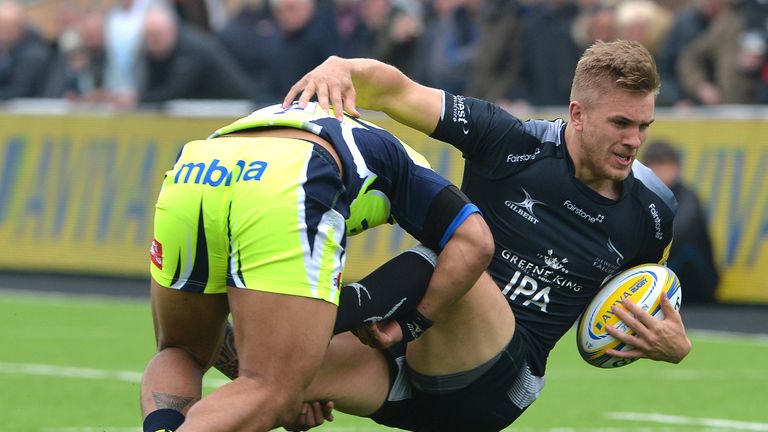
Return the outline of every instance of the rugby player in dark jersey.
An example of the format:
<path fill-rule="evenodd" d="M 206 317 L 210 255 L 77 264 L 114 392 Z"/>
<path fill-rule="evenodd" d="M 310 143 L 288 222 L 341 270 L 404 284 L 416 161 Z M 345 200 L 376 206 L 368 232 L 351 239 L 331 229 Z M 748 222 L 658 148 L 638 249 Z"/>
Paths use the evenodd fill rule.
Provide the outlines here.
<path fill-rule="evenodd" d="M 498 431 L 513 422 L 536 398 L 543 387 L 547 356 L 557 341 L 566 333 L 607 277 L 640 263 L 665 262 L 672 238 L 672 222 L 677 205 L 672 194 L 652 172 L 635 159 L 654 118 L 655 98 L 661 85 L 652 56 L 638 42 L 619 41 L 608 43 L 598 42 L 585 52 L 576 68 L 569 107 L 570 121 L 523 121 L 487 102 L 419 85 L 393 67 L 374 60 L 331 58 L 300 80 L 286 96 L 285 106 L 297 97 L 301 106 L 316 96 L 321 106 L 358 115 L 357 107 L 381 111 L 400 122 L 455 146 L 467 159 L 462 189 L 482 211 L 493 232 L 496 248 L 491 264 L 472 289 L 440 316 L 430 317 L 435 324 L 416 340 L 381 351 L 367 349 L 347 334 L 334 337 L 324 366 L 306 394 L 309 401 L 333 401 L 339 410 L 369 417 L 382 424 L 418 431 Z M 627 352 L 608 351 L 611 355 L 679 363 L 691 348 L 680 315 L 663 296 L 664 320 L 657 320 L 629 301 L 614 310 L 638 335 L 630 336 L 609 328 L 609 333 L 636 348 Z M 375 347 L 386 347 L 400 339 L 400 325 L 384 322 L 360 330 L 361 340 Z M 297 420 L 296 429 L 320 424 L 330 404 L 313 403 Z M 380 278 L 391 278 L 393 286 L 405 284 L 412 274 L 389 268 Z"/>

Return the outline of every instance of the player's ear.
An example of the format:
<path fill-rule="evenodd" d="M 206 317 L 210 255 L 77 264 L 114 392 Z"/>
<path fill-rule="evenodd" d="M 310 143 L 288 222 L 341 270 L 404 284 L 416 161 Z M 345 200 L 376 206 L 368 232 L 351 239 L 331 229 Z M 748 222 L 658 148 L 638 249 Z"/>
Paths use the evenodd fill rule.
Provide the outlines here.
<path fill-rule="evenodd" d="M 583 131 L 584 113 L 585 111 L 583 103 L 574 100 L 570 102 L 569 107 L 570 122 L 575 130 L 579 131 Z"/>

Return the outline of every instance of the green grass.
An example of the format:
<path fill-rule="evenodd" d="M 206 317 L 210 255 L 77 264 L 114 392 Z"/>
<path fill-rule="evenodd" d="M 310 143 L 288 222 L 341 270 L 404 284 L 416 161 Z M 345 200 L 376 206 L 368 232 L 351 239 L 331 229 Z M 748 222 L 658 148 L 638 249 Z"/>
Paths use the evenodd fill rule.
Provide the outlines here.
<path fill-rule="evenodd" d="M 74 298 L 39 295 L 0 293 L 0 431 L 91 432 L 126 432 L 139 430 L 138 394 L 140 373 L 153 352 L 153 337 L 148 302 Z M 547 385 L 538 401 L 508 430 L 573 432 L 590 431 L 768 431 L 768 338 L 721 336 L 693 333 L 694 350 L 681 365 L 674 366 L 644 360 L 618 370 L 601 370 L 588 365 L 579 358 L 570 333 L 550 358 Z M 368 420 L 337 414 L 337 420 L 315 430 L 357 432 L 386 430 Z M 211 372 L 207 382 L 211 389 L 222 377 Z"/>

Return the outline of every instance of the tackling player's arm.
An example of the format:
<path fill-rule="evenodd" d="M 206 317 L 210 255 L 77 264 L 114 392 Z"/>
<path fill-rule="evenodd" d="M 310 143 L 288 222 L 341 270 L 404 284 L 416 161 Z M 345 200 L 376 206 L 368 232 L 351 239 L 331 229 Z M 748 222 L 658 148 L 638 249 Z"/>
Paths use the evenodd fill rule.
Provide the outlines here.
<path fill-rule="evenodd" d="M 442 105 L 442 91 L 416 83 L 396 68 L 376 60 L 363 58 L 347 59 L 331 56 L 323 63 L 308 73 L 292 87 L 284 99 L 283 106 L 287 107 L 296 97 L 303 108 L 315 95 L 320 105 L 327 111 L 331 106 L 341 120 L 342 110 L 359 117 L 358 107 L 384 112 L 397 121 L 427 134 L 432 134 L 441 115 Z"/>
<path fill-rule="evenodd" d="M 487 225 L 479 213 L 474 213 L 465 219 L 453 233 L 436 259 L 436 266 L 423 297 L 413 310 L 396 315 L 393 319 L 369 324 L 353 330 L 354 334 L 365 344 L 375 348 L 386 348 L 402 340 L 411 341 L 421 336 L 434 322 L 438 322 L 451 306 L 470 290 L 490 262 L 494 249 L 493 238 Z"/>

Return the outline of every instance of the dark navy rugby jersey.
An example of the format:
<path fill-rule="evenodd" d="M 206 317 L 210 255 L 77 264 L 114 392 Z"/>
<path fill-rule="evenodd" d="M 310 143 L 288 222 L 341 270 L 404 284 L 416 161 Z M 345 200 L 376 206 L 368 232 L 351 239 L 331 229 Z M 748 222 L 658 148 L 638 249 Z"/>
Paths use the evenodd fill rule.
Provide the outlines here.
<path fill-rule="evenodd" d="M 478 209 L 469 203 L 451 215 L 434 214 L 438 210 L 432 208 L 441 192 L 452 184 L 433 170 L 425 158 L 387 131 L 371 123 L 345 115 L 343 122 L 323 111 L 317 103 L 310 103 L 303 109 L 295 103 L 286 109 L 279 105 L 264 107 L 237 121 L 214 132 L 212 139 L 236 131 L 268 127 L 291 127 L 308 131 L 325 139 L 334 147 L 343 167 L 344 198 L 346 202 L 340 202 L 338 209 L 344 216 L 348 235 L 356 235 L 370 228 L 387 223 L 396 223 L 420 242 L 436 250 L 442 249 L 460 224 Z"/>
<path fill-rule="evenodd" d="M 537 120 L 522 121 L 489 102 L 444 93 L 443 113 L 432 137 L 451 144 L 461 150 L 466 160 L 462 189 L 481 210 L 494 235 L 496 250 L 488 271 L 505 295 L 514 311 L 518 328 L 522 328 L 534 345 L 534 357 L 531 366 L 535 373 L 543 374 L 547 355 L 557 341 L 573 324 L 607 277 L 637 264 L 664 261 L 672 236 L 672 222 L 677 205 L 672 192 L 646 167 L 635 160 L 630 176 L 625 180 L 622 195 L 617 201 L 603 197 L 574 177 L 574 167 L 566 148 L 564 138 L 565 122 Z"/>

